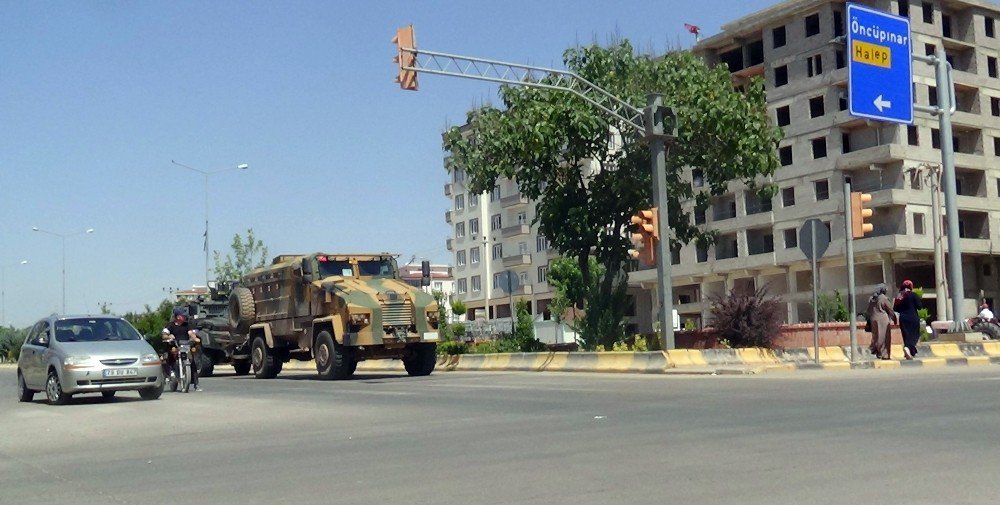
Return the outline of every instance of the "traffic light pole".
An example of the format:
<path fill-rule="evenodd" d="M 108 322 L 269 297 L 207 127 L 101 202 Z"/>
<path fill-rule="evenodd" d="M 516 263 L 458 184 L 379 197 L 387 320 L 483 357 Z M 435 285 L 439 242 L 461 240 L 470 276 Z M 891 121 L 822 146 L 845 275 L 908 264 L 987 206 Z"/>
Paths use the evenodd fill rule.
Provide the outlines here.
<path fill-rule="evenodd" d="M 659 239 L 656 244 L 658 293 L 660 304 L 659 317 L 662 349 L 675 349 L 675 343 L 673 322 L 671 262 L 669 232 L 669 210 L 666 186 L 666 159 L 668 143 L 673 137 L 664 134 L 664 122 L 662 102 L 662 96 L 658 94 L 650 94 L 647 98 L 646 118 L 647 132 L 646 137 L 649 145 L 654 192 L 654 198 L 657 211 L 658 233 Z"/>
<path fill-rule="evenodd" d="M 666 165 L 667 145 L 676 135 L 676 123 L 672 124 L 668 135 L 664 123 L 666 114 L 674 117 L 670 109 L 662 106 L 662 95 L 647 96 L 647 107 L 642 111 L 573 72 L 424 50 L 416 50 L 411 26 L 407 32 L 394 38 L 398 51 L 396 61 L 399 65 L 400 75 L 397 79 L 403 89 L 417 90 L 416 79 L 408 73 L 426 73 L 494 82 L 511 85 L 557 90 L 574 94 L 620 122 L 649 143 L 654 185 L 654 200 L 659 216 L 659 231 L 657 271 L 660 308 L 660 321 L 663 349 L 673 349 L 675 345 L 672 321 L 673 314 L 667 191 L 666 193 Z"/>
<path fill-rule="evenodd" d="M 855 279 L 853 237 L 853 225 L 852 192 L 851 183 L 845 179 L 844 186 L 845 222 L 845 234 L 846 256 L 848 280 L 847 287 L 849 303 L 849 330 L 851 351 L 850 358 L 852 364 L 856 363 L 858 359 L 857 351 L 858 347 L 856 327 L 856 316 L 857 312 Z"/>

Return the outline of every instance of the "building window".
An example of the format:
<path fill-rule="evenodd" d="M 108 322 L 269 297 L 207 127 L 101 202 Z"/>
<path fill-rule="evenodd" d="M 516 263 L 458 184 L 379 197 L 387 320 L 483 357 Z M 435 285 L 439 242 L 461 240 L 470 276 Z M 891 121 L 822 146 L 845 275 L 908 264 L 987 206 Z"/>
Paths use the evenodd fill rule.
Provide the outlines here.
<path fill-rule="evenodd" d="M 492 190 L 491 189 L 490 201 L 496 201 L 501 199 L 501 189 L 499 185 L 495 185 L 497 186 L 494 186 Z"/>
<path fill-rule="evenodd" d="M 985 26 L 985 36 L 991 38 L 995 38 L 995 19 L 986 15 L 984 18 Z"/>
<path fill-rule="evenodd" d="M 998 61 L 996 57 L 987 57 L 987 68 L 989 77 L 994 78 L 998 78 L 1000 75 L 998 72 Z"/>
<path fill-rule="evenodd" d="M 496 214 L 491 217 L 491 231 L 501 230 L 502 225 L 501 214 Z"/>
<path fill-rule="evenodd" d="M 480 229 L 479 228 L 479 221 L 478 217 L 473 219 L 470 219 L 468 227 L 470 236 L 474 237 L 479 234 Z"/>
<path fill-rule="evenodd" d="M 706 219 L 707 209 L 704 207 L 698 207 L 694 209 L 694 217 L 696 225 L 701 225 L 706 223 Z"/>
<path fill-rule="evenodd" d="M 844 111 L 848 109 L 848 103 L 847 92 L 845 91 L 838 96 L 838 107 L 840 111 Z"/>
<path fill-rule="evenodd" d="M 797 234 L 795 228 L 792 228 L 783 230 L 785 248 L 788 249 L 797 247 Z"/>
<path fill-rule="evenodd" d="M 459 266 L 465 266 L 466 264 L 466 251 L 462 250 L 463 251 L 457 251 L 456 254 L 456 265 Z"/>
<path fill-rule="evenodd" d="M 933 24 L 934 18 L 934 13 L 933 4 L 926 0 L 922 2 L 923 21 L 924 23 Z"/>
<path fill-rule="evenodd" d="M 528 249 L 527 242 L 519 242 L 518 245 L 518 250 L 520 255 L 525 255 L 529 254 Z"/>
<path fill-rule="evenodd" d="M 835 63 L 836 69 L 843 69 L 846 65 L 845 58 L 845 54 L 843 50 L 835 50 Z"/>
<path fill-rule="evenodd" d="M 548 266 L 542 266 L 537 268 L 537 283 L 543 283 L 547 282 L 547 278 Z"/>
<path fill-rule="evenodd" d="M 991 112 L 993 116 L 1000 116 L 1000 98 L 996 97 L 991 97 Z"/>
<path fill-rule="evenodd" d="M 680 264 L 680 255 L 681 251 L 680 247 L 675 245 L 671 247 L 671 264 L 676 265 Z"/>
<path fill-rule="evenodd" d="M 500 273 L 494 273 L 493 276 L 492 285 L 493 289 L 501 289 L 501 283 L 503 275 Z M 504 289 L 507 286 L 503 286 Z"/>
<path fill-rule="evenodd" d="M 544 236 L 540 235 L 536 237 L 536 251 L 539 252 L 544 251 L 549 249 L 550 245 L 549 240 Z"/>
<path fill-rule="evenodd" d="M 457 282 L 457 293 L 459 294 L 463 294 L 467 293 L 467 280 L 463 278 L 464 279 L 458 279 Z"/>
<path fill-rule="evenodd" d="M 914 229 L 914 234 L 919 235 L 925 235 L 924 214 L 915 213 L 913 215 Z"/>
<path fill-rule="evenodd" d="M 787 65 L 783 65 L 775 68 L 774 73 L 774 87 L 780 87 L 786 85 L 788 82 L 788 76 Z"/>
<path fill-rule="evenodd" d="M 696 261 L 699 263 L 703 263 L 708 261 L 708 246 L 701 244 L 696 245 Z"/>
<path fill-rule="evenodd" d="M 776 115 L 777 125 L 780 127 L 786 126 L 790 124 L 790 106 L 784 106 L 776 108 Z"/>
<path fill-rule="evenodd" d="M 785 26 L 781 26 L 773 29 L 772 32 L 773 48 L 777 48 L 782 47 L 786 45 L 786 31 Z"/>
<path fill-rule="evenodd" d="M 834 10 L 833 14 L 833 18 L 834 36 L 839 36 L 844 35 L 844 31 L 843 12 Z"/>
<path fill-rule="evenodd" d="M 809 99 L 810 117 L 813 118 L 821 117 L 825 114 L 824 97 L 823 95 L 815 97 Z"/>
<path fill-rule="evenodd" d="M 443 282 L 439 281 L 437 281 L 433 283 L 433 289 L 437 291 L 442 291 L 443 289 Z"/>
<path fill-rule="evenodd" d="M 933 107 L 938 105 L 938 101 L 937 90 L 936 86 L 928 86 L 928 101 L 929 105 Z"/>
<path fill-rule="evenodd" d="M 805 36 L 810 37 L 816 35 L 820 33 L 820 23 L 819 14 L 818 13 L 807 16 L 805 19 Z"/>
<path fill-rule="evenodd" d="M 842 132 L 841 136 L 842 138 L 842 153 L 849 153 L 852 151 L 851 144 L 851 137 L 849 132 Z"/>
<path fill-rule="evenodd" d="M 818 159 L 824 158 L 827 156 L 826 137 L 819 137 L 821 138 L 812 139 L 811 141 L 813 158 Z"/>
<path fill-rule="evenodd" d="M 919 135 L 918 128 L 914 125 L 908 125 L 907 128 L 907 140 L 909 145 L 914 146 L 919 146 Z"/>
<path fill-rule="evenodd" d="M 1000 156 L 1000 137 L 994 137 L 993 141 L 994 147 L 994 152 L 995 156 Z"/>
<path fill-rule="evenodd" d="M 465 180 L 465 174 L 464 170 L 458 169 L 453 172 L 453 178 L 454 182 L 461 182 Z"/>
<path fill-rule="evenodd" d="M 527 224 L 527 219 L 526 214 L 525 212 L 521 212 L 517 214 L 516 218 L 519 225 Z"/>
<path fill-rule="evenodd" d="M 784 208 L 795 206 L 795 188 L 793 187 L 782 188 L 782 204 Z"/>
<path fill-rule="evenodd" d="M 464 222 L 460 222 L 455 224 L 455 234 L 456 238 L 461 238 L 465 237 L 465 224 Z"/>
<path fill-rule="evenodd" d="M 702 169 L 692 169 L 692 186 L 697 188 L 698 187 L 704 187 L 704 175 Z"/>
<path fill-rule="evenodd" d="M 503 244 L 494 244 L 492 248 L 492 259 L 496 260 L 497 259 L 502 259 L 503 255 Z"/>
<path fill-rule="evenodd" d="M 951 16 L 947 14 L 942 13 L 942 33 L 943 37 L 948 38 L 953 38 L 953 35 L 951 27 Z"/>
<path fill-rule="evenodd" d="M 792 150 L 792 146 L 785 146 L 780 148 L 779 149 L 779 154 L 780 162 L 782 166 L 788 166 L 793 163 Z"/>
<path fill-rule="evenodd" d="M 928 56 L 932 56 L 935 54 L 936 48 L 934 44 L 925 44 L 925 55 Z"/>
<path fill-rule="evenodd" d="M 909 17 L 909 0 L 898 0 L 897 5 L 897 14 L 902 17 Z"/>
<path fill-rule="evenodd" d="M 822 74 L 823 70 L 822 63 L 822 56 L 818 54 L 807 58 L 807 71 L 808 77 L 813 77 L 813 76 Z"/>
<path fill-rule="evenodd" d="M 481 257 L 480 249 L 478 246 L 470 249 L 469 252 L 470 264 L 476 264 L 480 263 Z"/>
<path fill-rule="evenodd" d="M 455 196 L 454 201 L 455 209 L 458 210 L 463 210 L 465 207 L 465 199 L 464 195 L 460 194 Z"/>
<path fill-rule="evenodd" d="M 814 181 L 815 198 L 817 202 L 820 201 L 829 199 L 829 185 L 828 180 L 824 180 Z"/>
<path fill-rule="evenodd" d="M 518 276 L 521 284 L 522 286 L 530 284 L 529 283 L 528 276 L 528 272 L 521 272 Z"/>
<path fill-rule="evenodd" d="M 478 207 L 479 201 L 479 194 L 471 194 L 470 192 L 469 199 L 469 206 L 470 208 L 474 208 Z"/>
<path fill-rule="evenodd" d="M 935 128 L 931 128 L 931 133 L 932 149 L 940 149 L 940 131 Z"/>
<path fill-rule="evenodd" d="M 472 292 L 476 293 L 482 291 L 481 280 L 481 276 L 477 275 L 471 277 L 471 286 Z"/>

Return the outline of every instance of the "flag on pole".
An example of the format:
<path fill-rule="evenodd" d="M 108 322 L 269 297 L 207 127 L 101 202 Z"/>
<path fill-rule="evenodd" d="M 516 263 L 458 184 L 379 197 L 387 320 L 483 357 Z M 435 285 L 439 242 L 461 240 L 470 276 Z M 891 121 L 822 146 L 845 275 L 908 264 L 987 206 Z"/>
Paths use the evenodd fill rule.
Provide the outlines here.
<path fill-rule="evenodd" d="M 206 253 L 208 250 L 208 245 L 207 232 L 207 228 L 206 230 L 203 234 L 204 240 L 204 244 L 203 249 Z"/>
<path fill-rule="evenodd" d="M 700 29 L 698 26 L 687 23 L 683 23 L 686 30 L 695 35 L 696 42 L 700 41 Z"/>

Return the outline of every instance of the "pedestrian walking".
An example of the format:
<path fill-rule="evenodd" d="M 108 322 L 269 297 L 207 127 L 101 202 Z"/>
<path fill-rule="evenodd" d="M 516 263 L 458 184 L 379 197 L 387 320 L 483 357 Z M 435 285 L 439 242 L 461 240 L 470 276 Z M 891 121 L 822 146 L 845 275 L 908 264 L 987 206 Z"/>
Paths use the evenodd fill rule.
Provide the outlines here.
<path fill-rule="evenodd" d="M 904 280 L 901 285 L 900 290 L 895 299 L 893 308 L 899 314 L 898 319 L 903 339 L 905 359 L 911 360 L 917 353 L 916 345 L 919 338 L 919 319 L 917 315 L 917 311 L 920 307 L 920 302 L 913 290 L 913 282 L 909 280 Z"/>
<path fill-rule="evenodd" d="M 886 295 L 888 289 L 884 284 L 878 286 L 869 301 L 866 314 L 872 337 L 870 348 L 872 354 L 879 359 L 887 360 L 891 359 L 891 334 L 890 323 L 898 323 L 896 314 Z"/>

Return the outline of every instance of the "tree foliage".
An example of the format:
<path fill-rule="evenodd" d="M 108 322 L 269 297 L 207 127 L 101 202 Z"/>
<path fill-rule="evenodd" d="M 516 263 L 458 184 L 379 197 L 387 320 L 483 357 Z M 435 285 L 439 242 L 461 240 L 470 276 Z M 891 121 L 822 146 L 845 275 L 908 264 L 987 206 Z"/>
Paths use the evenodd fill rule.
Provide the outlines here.
<path fill-rule="evenodd" d="M 172 318 L 174 303 L 165 298 L 155 309 L 146 304 L 144 312 L 130 312 L 125 314 L 123 318 L 133 325 L 158 351 L 162 351 L 161 346 L 162 330 L 168 325 Z"/>
<path fill-rule="evenodd" d="M 20 328 L 16 328 L 12 326 L 0 327 L 0 361 L 6 361 L 13 362 L 17 360 L 19 356 L 21 346 L 27 336 L 30 327 Z"/>
<path fill-rule="evenodd" d="M 711 296 L 710 323 L 717 330 L 720 340 L 732 347 L 756 347 L 772 349 L 776 347 L 776 342 L 780 329 L 784 304 L 781 299 L 767 295 L 766 286 L 754 291 L 731 291 L 725 296 Z"/>
<path fill-rule="evenodd" d="M 231 252 L 226 254 L 224 260 L 219 251 L 213 251 L 215 276 L 217 280 L 237 280 L 254 269 L 267 265 L 268 259 L 268 250 L 262 240 L 256 238 L 251 227 L 247 232 L 245 238 L 238 233 L 234 235 L 231 245 Z"/>
<path fill-rule="evenodd" d="M 472 193 L 490 191 L 501 177 L 516 181 L 522 193 L 537 202 L 533 223 L 560 253 L 576 261 L 583 285 L 597 288 L 575 292 L 574 305 L 587 308 L 582 333 L 585 341 L 624 337 L 624 333 L 603 337 L 588 332 L 617 330 L 624 317 L 624 303 L 616 303 L 624 293 L 624 270 L 630 245 L 624 233 L 634 212 L 652 205 L 650 154 L 633 130 L 572 94 L 557 90 L 505 86 L 499 91 L 503 107 L 485 106 L 468 113 L 468 126 L 449 129 L 444 136 L 444 147 L 452 153 L 450 168 L 465 170 Z M 730 73 L 723 67 L 710 68 L 701 60 L 688 52 L 672 52 L 663 57 L 639 56 L 627 40 L 604 47 L 596 45 L 571 48 L 564 53 L 565 67 L 642 110 L 649 92 L 662 93 L 666 105 L 676 108 L 680 132 L 667 160 L 666 184 L 672 240 L 687 243 L 696 239 L 710 244 L 714 235 L 692 224 L 690 201 L 706 207 L 713 196 L 724 194 L 731 180 L 739 180 L 768 195 L 774 191 L 765 181 L 779 165 L 774 150 L 781 131 L 769 124 L 762 81 L 752 80 L 741 93 L 733 89 Z M 685 177 L 685 168 L 702 168 L 704 185 L 696 188 Z M 595 273 L 592 258 L 602 269 Z"/>

